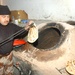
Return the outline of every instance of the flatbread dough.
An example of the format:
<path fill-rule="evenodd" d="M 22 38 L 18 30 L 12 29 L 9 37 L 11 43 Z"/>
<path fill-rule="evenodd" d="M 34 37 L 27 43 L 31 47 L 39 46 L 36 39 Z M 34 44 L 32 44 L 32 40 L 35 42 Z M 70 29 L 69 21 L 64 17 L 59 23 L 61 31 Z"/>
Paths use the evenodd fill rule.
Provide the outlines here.
<path fill-rule="evenodd" d="M 75 75 L 75 60 L 70 60 L 72 61 L 68 61 L 66 67 L 67 72 L 73 75 Z"/>
<path fill-rule="evenodd" d="M 31 43 L 34 43 L 38 38 L 38 30 L 36 26 L 34 26 L 30 28 L 28 34 L 27 41 Z"/>

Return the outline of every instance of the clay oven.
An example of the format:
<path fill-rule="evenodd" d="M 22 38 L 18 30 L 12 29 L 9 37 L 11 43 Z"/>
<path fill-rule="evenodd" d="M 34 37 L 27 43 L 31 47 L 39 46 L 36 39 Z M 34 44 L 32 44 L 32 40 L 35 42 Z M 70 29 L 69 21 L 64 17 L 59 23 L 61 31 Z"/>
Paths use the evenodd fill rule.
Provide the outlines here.
<path fill-rule="evenodd" d="M 67 61 L 74 59 L 75 59 L 75 41 L 74 43 L 75 37 L 75 26 L 64 22 L 49 22 L 47 23 L 42 23 L 38 25 L 37 26 L 39 30 L 39 37 L 37 41 L 33 44 L 28 43 L 23 46 L 20 51 L 15 52 L 15 51 L 13 52 L 15 56 L 19 58 L 24 61 L 28 61 L 31 65 L 31 67 L 34 73 L 32 74 L 35 75 L 62 75 L 60 74 L 65 75 L 69 75 L 65 70 L 66 65 Z"/>

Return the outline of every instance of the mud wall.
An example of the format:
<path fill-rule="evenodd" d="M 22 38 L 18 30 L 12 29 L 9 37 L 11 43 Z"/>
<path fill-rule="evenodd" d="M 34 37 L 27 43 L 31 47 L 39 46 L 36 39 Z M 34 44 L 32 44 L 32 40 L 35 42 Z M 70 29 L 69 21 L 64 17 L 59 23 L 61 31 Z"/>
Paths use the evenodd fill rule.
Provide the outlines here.
<path fill-rule="evenodd" d="M 74 15 L 75 11 L 75 7 L 74 9 L 75 5 L 74 7 L 75 3 L 74 5 L 75 1 L 73 0 L 21 0 L 23 1 L 19 0 L 14 1 L 16 0 L 2 0 L 2 4 L 5 4 L 9 6 L 11 10 L 13 10 L 20 9 L 18 10 L 23 9 L 24 10 L 28 13 L 29 19 L 34 19 L 39 20 L 37 19 L 47 20 L 58 21 L 71 20 L 75 20 L 75 13 Z"/>

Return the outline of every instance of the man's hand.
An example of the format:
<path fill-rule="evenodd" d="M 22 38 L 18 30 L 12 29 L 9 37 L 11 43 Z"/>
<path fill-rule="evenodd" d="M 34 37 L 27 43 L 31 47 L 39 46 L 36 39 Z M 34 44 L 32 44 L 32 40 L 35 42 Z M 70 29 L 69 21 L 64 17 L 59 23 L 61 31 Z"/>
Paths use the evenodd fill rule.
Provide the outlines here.
<path fill-rule="evenodd" d="M 25 29 L 25 30 L 29 30 L 29 29 L 34 22 L 35 21 L 30 21 L 26 24 Z"/>

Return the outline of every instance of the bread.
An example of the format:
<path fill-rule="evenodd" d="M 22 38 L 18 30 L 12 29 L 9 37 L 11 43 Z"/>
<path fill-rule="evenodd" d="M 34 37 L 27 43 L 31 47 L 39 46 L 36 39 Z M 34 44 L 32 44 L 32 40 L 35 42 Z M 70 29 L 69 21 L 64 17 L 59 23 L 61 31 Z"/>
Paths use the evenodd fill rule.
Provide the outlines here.
<path fill-rule="evenodd" d="M 75 75 L 75 60 L 70 60 L 72 61 L 68 61 L 66 67 L 66 71 L 71 74 L 74 75 Z"/>
<path fill-rule="evenodd" d="M 28 34 L 27 41 L 31 43 L 34 43 L 38 38 L 38 30 L 36 26 L 34 26 L 30 28 Z"/>

